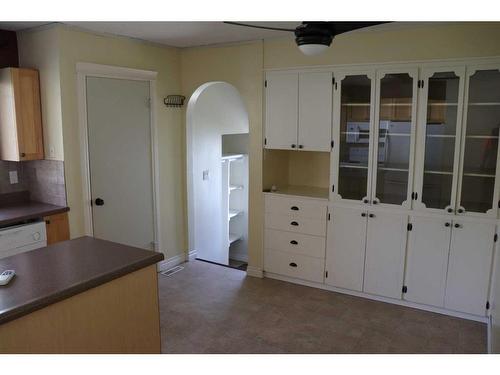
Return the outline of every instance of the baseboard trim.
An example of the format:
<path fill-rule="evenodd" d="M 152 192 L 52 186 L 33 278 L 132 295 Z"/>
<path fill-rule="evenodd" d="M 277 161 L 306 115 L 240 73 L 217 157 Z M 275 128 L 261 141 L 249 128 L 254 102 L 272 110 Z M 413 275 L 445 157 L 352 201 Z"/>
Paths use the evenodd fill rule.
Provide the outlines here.
<path fill-rule="evenodd" d="M 196 259 L 197 255 L 197 251 L 195 250 L 191 250 L 190 252 L 189 250 L 188 257 L 188 261 L 192 261 Z"/>
<path fill-rule="evenodd" d="M 261 268 L 255 267 L 248 265 L 246 270 L 247 276 L 248 276 L 259 278 L 264 278 L 263 271 Z"/>
<path fill-rule="evenodd" d="M 411 302 L 373 295 L 361 292 L 353 291 L 335 287 L 324 284 L 317 283 L 280 275 L 264 271 L 262 275 L 266 278 L 270 278 L 297 284 L 321 289 L 330 291 L 354 296 L 387 303 L 418 309 L 450 316 L 476 321 L 484 323 L 488 323 L 488 317 L 483 317 L 470 314 L 453 311 L 431 306 L 419 304 Z"/>

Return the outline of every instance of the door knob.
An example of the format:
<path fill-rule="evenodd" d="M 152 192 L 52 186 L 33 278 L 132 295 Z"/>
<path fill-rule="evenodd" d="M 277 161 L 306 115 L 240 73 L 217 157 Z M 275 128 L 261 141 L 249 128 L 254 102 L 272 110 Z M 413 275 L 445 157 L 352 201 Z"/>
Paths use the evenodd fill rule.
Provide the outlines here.
<path fill-rule="evenodd" d="M 104 205 L 104 200 L 100 198 L 96 198 L 95 201 L 95 205 L 100 206 Z"/>

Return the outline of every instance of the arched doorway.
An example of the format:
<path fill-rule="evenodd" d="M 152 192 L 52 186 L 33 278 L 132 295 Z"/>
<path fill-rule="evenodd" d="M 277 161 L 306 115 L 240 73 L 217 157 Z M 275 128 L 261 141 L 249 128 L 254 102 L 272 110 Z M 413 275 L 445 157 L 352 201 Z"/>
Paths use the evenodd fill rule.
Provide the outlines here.
<path fill-rule="evenodd" d="M 224 82 L 210 82 L 202 85 L 192 94 L 187 107 L 187 173 L 189 250 L 196 251 L 198 259 L 245 269 L 247 260 L 248 224 L 248 115 L 238 90 L 233 86 Z"/>

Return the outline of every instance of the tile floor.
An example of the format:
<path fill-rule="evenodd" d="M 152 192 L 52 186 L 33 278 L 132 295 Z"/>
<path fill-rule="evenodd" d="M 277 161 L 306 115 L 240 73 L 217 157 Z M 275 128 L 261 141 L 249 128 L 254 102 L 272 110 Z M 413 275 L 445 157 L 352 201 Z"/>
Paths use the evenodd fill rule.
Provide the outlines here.
<path fill-rule="evenodd" d="M 270 279 L 247 278 L 245 272 L 200 261 L 193 261 L 183 265 L 185 269 L 169 277 L 159 275 L 162 348 L 163 353 L 486 353 L 486 325 L 475 322 L 341 294 Z"/>

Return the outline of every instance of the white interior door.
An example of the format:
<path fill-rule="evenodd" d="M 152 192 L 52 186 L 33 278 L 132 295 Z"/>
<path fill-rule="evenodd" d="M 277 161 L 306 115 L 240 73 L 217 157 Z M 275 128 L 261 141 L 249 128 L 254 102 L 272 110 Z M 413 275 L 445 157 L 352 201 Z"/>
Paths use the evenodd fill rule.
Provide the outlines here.
<path fill-rule="evenodd" d="M 454 310 L 484 316 L 486 312 L 486 304 L 488 297 L 488 287 L 490 279 L 495 223 L 481 221 L 463 217 L 454 221 L 452 235 L 447 278 L 445 300 L 445 307 Z"/>
<path fill-rule="evenodd" d="M 331 285 L 342 288 L 358 291 L 362 291 L 365 252 L 367 216 L 365 210 L 358 208 L 334 207 L 330 210 L 331 214 L 331 218 L 328 222 L 327 247 L 326 250 L 326 270 L 329 276 L 325 279 L 325 283 Z"/>
<path fill-rule="evenodd" d="M 93 227 L 94 237 L 152 250 L 154 241 L 153 187 L 150 115 L 150 83 L 146 81 L 129 80 L 94 77 L 86 77 L 87 118 Z"/>
<path fill-rule="evenodd" d="M 268 73 L 266 77 L 267 86 L 266 89 L 266 121 L 265 134 L 266 140 L 265 147 L 272 149 L 297 149 L 298 105 L 298 73 Z"/>
<path fill-rule="evenodd" d="M 299 107 L 298 114 L 299 118 L 298 123 L 298 148 L 307 151 L 319 151 L 330 152 L 331 148 L 332 108 L 332 72 L 312 72 L 299 74 Z"/>
<path fill-rule="evenodd" d="M 451 220 L 442 217 L 418 216 L 411 217 L 412 229 L 409 233 L 405 284 L 407 289 L 404 299 L 414 302 L 441 307 L 444 305 L 444 300 L 446 279 L 451 232 Z"/>
<path fill-rule="evenodd" d="M 380 212 L 368 212 L 367 239 L 364 281 L 364 292 L 397 299 L 401 298 L 403 282 L 405 253 L 406 245 L 406 228 L 408 219 L 407 214 Z"/>

